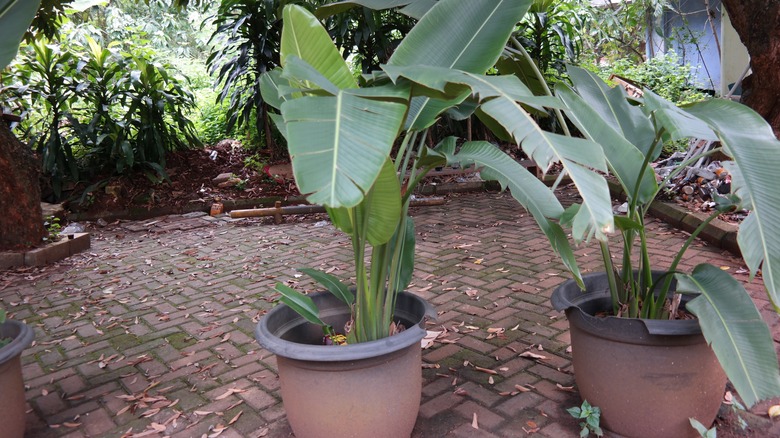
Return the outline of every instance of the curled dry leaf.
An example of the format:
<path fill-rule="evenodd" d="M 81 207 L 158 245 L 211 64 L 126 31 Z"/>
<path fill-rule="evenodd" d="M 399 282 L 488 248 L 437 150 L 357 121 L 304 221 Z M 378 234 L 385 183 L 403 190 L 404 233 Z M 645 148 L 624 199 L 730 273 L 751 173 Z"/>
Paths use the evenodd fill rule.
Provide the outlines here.
<path fill-rule="evenodd" d="M 444 332 L 440 331 L 427 331 L 425 337 L 421 341 L 421 345 L 422 349 L 427 349 L 433 346 L 435 340 Z"/>
<path fill-rule="evenodd" d="M 423 363 L 422 364 L 422 368 L 425 369 L 438 369 L 440 368 L 440 364 L 436 363 L 437 364 Z"/>
<path fill-rule="evenodd" d="M 228 425 L 231 425 L 235 423 L 240 417 L 243 413 L 243 409 L 242 411 L 239 411 L 228 423 Z"/>
<path fill-rule="evenodd" d="M 490 369 L 484 368 L 477 366 L 475 366 L 475 370 L 485 373 L 493 375 L 497 375 L 498 373 L 497 371 Z"/>
<path fill-rule="evenodd" d="M 527 351 L 520 354 L 519 357 L 528 358 L 538 360 L 546 360 L 547 358 L 546 356 L 533 353 L 529 351 Z"/>
<path fill-rule="evenodd" d="M 768 408 L 768 414 L 770 418 L 774 418 L 780 416 L 780 405 L 773 405 Z"/>
<path fill-rule="evenodd" d="M 228 397 L 233 394 L 246 392 L 246 390 L 237 388 L 230 388 L 224 393 L 220 395 L 215 398 L 216 401 L 224 399 Z"/>
<path fill-rule="evenodd" d="M 492 375 L 490 377 L 489 375 L 488 382 L 491 385 L 495 384 L 494 383 L 494 379 Z"/>
<path fill-rule="evenodd" d="M 515 389 L 516 389 L 520 392 L 529 392 L 532 390 L 524 386 L 515 384 L 517 385 L 514 385 Z"/>
<path fill-rule="evenodd" d="M 556 383 L 556 386 L 559 390 L 569 392 L 575 392 L 574 386 L 564 386 L 559 383 Z"/>
<path fill-rule="evenodd" d="M 465 389 L 461 388 L 457 388 L 454 392 L 455 395 L 462 396 L 468 396 L 468 392 Z"/>
<path fill-rule="evenodd" d="M 474 429 L 479 429 L 477 413 L 475 413 L 477 412 L 473 413 L 473 417 L 471 425 Z"/>

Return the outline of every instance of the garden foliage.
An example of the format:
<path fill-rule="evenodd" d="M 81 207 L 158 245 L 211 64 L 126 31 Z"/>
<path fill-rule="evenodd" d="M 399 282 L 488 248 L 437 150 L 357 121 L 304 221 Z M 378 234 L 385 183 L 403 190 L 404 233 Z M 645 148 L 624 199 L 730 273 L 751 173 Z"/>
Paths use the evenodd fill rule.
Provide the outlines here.
<path fill-rule="evenodd" d="M 23 47 L 8 74 L 3 75 L 1 93 L 10 110 L 25 116 L 19 135 L 30 143 L 42 159 L 44 173 L 50 178 L 55 197 L 60 198 L 65 181 L 78 181 L 86 173 L 112 172 L 121 173 L 142 167 L 158 178 L 164 177 L 165 152 L 200 145 L 193 125 L 186 115 L 196 104 L 184 80 L 174 76 L 173 67 L 158 62 L 154 50 L 127 43 L 113 43 L 104 48 L 89 36 L 73 39 L 67 31 L 60 42 L 42 37 Z"/>

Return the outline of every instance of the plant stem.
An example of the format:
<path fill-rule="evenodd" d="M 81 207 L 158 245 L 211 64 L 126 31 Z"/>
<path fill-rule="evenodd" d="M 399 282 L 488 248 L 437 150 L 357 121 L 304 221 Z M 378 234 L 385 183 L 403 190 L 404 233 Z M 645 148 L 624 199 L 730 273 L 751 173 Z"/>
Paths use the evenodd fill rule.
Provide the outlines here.
<path fill-rule="evenodd" d="M 619 310 L 619 300 L 616 280 L 615 277 L 614 267 L 612 263 L 609 247 L 607 242 L 603 241 L 599 241 L 601 252 L 605 267 L 606 273 L 608 279 L 614 314 L 617 315 Z"/>
<path fill-rule="evenodd" d="M 696 238 L 706 227 L 710 222 L 719 216 L 721 212 L 716 210 L 701 223 L 690 235 L 676 255 L 667 272 L 672 272 L 676 271 L 677 267 L 686 251 Z M 660 303 L 662 308 L 668 294 L 671 284 L 672 276 L 668 276 L 665 280 L 657 301 Z M 657 309 L 655 313 L 659 313 Z"/>
<path fill-rule="evenodd" d="M 510 48 L 507 48 L 510 53 L 517 54 L 521 56 L 531 65 L 535 75 L 542 86 L 544 91 L 547 96 L 553 96 L 545 78 L 534 61 L 525 49 L 514 36 L 510 36 L 510 41 L 514 49 Z M 566 123 L 561 110 L 559 109 L 554 109 L 554 112 L 559 123 L 565 135 L 571 138 L 571 134 Z"/>

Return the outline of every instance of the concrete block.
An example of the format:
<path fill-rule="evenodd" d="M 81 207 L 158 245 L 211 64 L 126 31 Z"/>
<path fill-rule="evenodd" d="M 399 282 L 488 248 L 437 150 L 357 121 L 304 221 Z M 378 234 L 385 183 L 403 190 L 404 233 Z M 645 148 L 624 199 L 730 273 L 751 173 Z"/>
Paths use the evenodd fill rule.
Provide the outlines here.
<path fill-rule="evenodd" d="M 61 260 L 70 256 L 70 245 L 68 239 L 64 239 L 57 242 L 52 243 L 40 248 L 29 251 L 24 255 L 24 262 L 25 266 L 43 266 Z"/>
<path fill-rule="evenodd" d="M 89 233 L 75 233 L 72 239 L 69 239 L 69 255 L 73 255 L 86 250 L 91 247 L 91 239 Z"/>
<path fill-rule="evenodd" d="M 24 266 L 24 252 L 0 252 L 0 270 L 5 269 L 11 268 L 19 266 Z"/>

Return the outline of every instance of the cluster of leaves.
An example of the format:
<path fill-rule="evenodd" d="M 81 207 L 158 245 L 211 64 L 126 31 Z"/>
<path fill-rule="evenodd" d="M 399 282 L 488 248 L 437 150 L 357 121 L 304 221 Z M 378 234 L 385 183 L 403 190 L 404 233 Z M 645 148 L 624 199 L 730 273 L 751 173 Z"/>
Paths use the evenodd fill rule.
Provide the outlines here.
<path fill-rule="evenodd" d="M 55 197 L 60 198 L 65 180 L 78 181 L 83 171 L 98 172 L 109 170 L 121 173 L 141 167 L 155 172 L 157 177 L 164 177 L 165 152 L 200 145 L 193 124 L 185 115 L 196 104 L 184 82 L 173 75 L 171 66 L 158 63 L 153 50 L 131 44 L 113 43 L 104 48 L 89 36 L 77 37 L 77 32 L 64 32 L 61 42 L 42 37 L 23 47 L 9 73 L 2 77 L 4 99 L 25 115 L 22 137 L 30 141 L 43 160 L 43 170 L 50 178 Z"/>
<path fill-rule="evenodd" d="M 588 17 L 583 14 L 584 4 L 578 1 L 570 2 L 563 2 L 552 0 L 535 0 L 522 21 L 521 31 L 517 33 L 517 38 L 548 79 L 554 82 L 564 76 L 566 63 L 577 63 L 582 49 L 583 40 L 581 34 L 581 29 L 586 25 L 584 20 Z"/>
<path fill-rule="evenodd" d="M 585 399 L 580 407 L 567 408 L 567 412 L 573 417 L 584 421 L 580 423 L 581 428 L 580 437 L 587 438 L 592 433 L 599 437 L 603 436 L 603 432 L 600 426 L 600 408 L 593 406 Z"/>
<path fill-rule="evenodd" d="M 628 59 L 618 60 L 601 70 L 600 75 L 605 78 L 613 74 L 629 79 L 652 91 L 662 97 L 679 105 L 696 102 L 709 99 L 710 95 L 700 91 L 694 77 L 694 68 L 688 64 L 682 64 L 678 56 L 673 50 L 650 59 L 645 62 L 637 64 Z"/>

